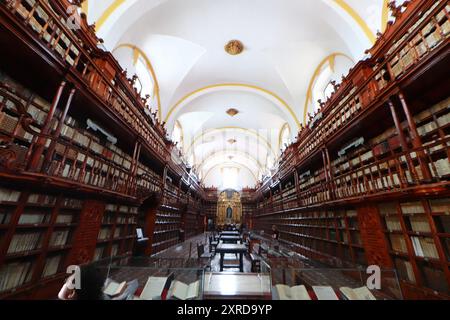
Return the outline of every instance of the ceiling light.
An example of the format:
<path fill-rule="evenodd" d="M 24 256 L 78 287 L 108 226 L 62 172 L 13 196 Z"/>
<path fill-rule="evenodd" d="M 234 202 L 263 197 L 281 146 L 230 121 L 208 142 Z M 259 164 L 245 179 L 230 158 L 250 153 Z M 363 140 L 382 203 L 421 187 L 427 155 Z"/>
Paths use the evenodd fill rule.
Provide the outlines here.
<path fill-rule="evenodd" d="M 225 50 L 228 54 L 233 55 L 238 55 L 243 52 L 244 48 L 244 46 L 241 41 L 237 40 L 230 40 L 225 46 Z"/>
<path fill-rule="evenodd" d="M 237 115 L 239 112 L 238 110 L 234 108 L 231 108 L 226 111 L 226 112 L 229 116 L 233 117 Z"/>

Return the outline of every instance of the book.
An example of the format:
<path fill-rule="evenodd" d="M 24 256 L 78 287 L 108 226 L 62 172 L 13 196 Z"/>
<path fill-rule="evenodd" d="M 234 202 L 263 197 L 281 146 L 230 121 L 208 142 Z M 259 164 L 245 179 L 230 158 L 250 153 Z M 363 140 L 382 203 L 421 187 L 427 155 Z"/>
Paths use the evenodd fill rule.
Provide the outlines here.
<path fill-rule="evenodd" d="M 311 300 L 311 299 L 304 285 L 300 285 L 291 287 L 281 284 L 279 284 L 275 286 L 280 300 Z"/>
<path fill-rule="evenodd" d="M 420 257 L 424 257 L 424 253 L 422 248 L 420 238 L 416 237 L 411 237 L 412 242 L 415 253 L 416 256 Z"/>
<path fill-rule="evenodd" d="M 339 300 L 338 296 L 337 296 L 332 287 L 326 286 L 313 286 L 314 293 L 316 294 L 318 300 Z"/>
<path fill-rule="evenodd" d="M 111 280 L 110 280 L 105 288 L 103 292 L 107 295 L 112 297 L 120 295 L 125 291 L 127 287 L 127 283 L 126 281 L 119 283 L 115 281 Z"/>
<path fill-rule="evenodd" d="M 170 288 L 171 293 L 171 297 L 181 300 L 187 300 L 194 299 L 199 297 L 200 283 L 200 281 L 198 280 L 188 285 L 180 281 L 174 280 Z"/>
<path fill-rule="evenodd" d="M 351 300 L 377 300 L 374 296 L 366 286 L 362 287 L 353 289 L 348 287 L 341 287 L 340 290 L 346 299 Z"/>
<path fill-rule="evenodd" d="M 170 285 L 173 278 L 173 274 L 167 277 L 149 277 L 140 296 L 140 299 L 147 300 L 160 300 L 162 299 L 163 291 L 166 289 L 170 288 Z"/>

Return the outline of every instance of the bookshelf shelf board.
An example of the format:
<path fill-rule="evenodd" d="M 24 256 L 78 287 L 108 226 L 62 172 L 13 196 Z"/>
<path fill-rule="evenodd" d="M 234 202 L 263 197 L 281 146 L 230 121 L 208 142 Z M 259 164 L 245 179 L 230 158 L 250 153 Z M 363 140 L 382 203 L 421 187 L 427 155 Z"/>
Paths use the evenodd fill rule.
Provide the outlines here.
<path fill-rule="evenodd" d="M 36 249 L 36 250 L 21 252 L 8 254 L 5 256 L 5 260 L 12 260 L 26 258 L 38 255 L 42 252 L 42 249 Z"/>

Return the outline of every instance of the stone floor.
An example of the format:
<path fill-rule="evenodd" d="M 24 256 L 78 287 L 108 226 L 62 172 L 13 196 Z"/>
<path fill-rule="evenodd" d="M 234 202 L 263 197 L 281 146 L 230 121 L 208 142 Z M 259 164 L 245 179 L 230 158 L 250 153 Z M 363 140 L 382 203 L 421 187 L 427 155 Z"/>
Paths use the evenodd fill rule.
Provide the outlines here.
<path fill-rule="evenodd" d="M 174 258 L 187 259 L 191 258 L 198 259 L 197 250 L 197 244 L 205 244 L 205 252 L 209 254 L 209 246 L 208 235 L 210 235 L 206 233 L 191 238 L 180 244 L 172 247 L 153 256 L 159 258 Z M 218 254 L 212 257 L 211 264 L 211 272 L 220 271 L 220 256 Z M 238 264 L 239 262 L 238 258 L 233 254 L 225 254 L 225 264 Z M 243 263 L 244 267 L 244 272 L 251 272 L 251 263 L 249 257 L 245 254 Z M 227 268 L 222 272 L 239 272 L 239 268 Z"/>

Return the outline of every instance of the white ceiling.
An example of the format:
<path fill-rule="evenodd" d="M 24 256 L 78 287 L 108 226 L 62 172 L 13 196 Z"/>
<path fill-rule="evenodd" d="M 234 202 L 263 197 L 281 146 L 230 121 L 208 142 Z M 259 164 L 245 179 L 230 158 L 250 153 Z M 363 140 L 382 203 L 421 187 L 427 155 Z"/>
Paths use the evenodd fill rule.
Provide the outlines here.
<path fill-rule="evenodd" d="M 365 50 L 372 45 L 377 30 L 382 30 L 384 0 L 188 0 L 90 0 L 87 7 L 88 19 L 91 23 L 96 22 L 98 35 L 105 40 L 105 46 L 111 51 L 124 44 L 134 46 L 144 53 L 150 62 L 159 85 L 161 120 L 166 120 L 170 133 L 176 120 L 182 125 L 184 139 L 183 150 L 205 180 L 205 184 L 220 184 L 220 167 L 233 165 L 239 168 L 243 186 L 253 182 L 266 170 L 268 154 L 273 158 L 279 156 L 280 147 L 279 140 L 280 129 L 288 122 L 293 138 L 304 118 L 304 109 L 310 83 L 317 83 L 312 79 L 319 65 L 330 55 L 338 53 L 330 78 L 339 79 L 354 62 L 362 58 Z M 114 52 L 116 57 L 130 72 L 134 71 L 130 61 L 133 52 L 128 46 Z M 236 56 L 228 55 L 224 49 L 225 44 L 232 39 L 241 40 L 245 47 L 244 53 Z M 232 118 L 226 112 L 231 107 L 241 112 Z M 312 112 L 315 104 L 306 102 L 308 112 Z M 231 138 L 238 140 L 232 146 L 226 141 Z M 153 99 L 153 108 L 158 107 L 157 99 Z M 122 53 L 128 49 L 131 54 Z"/>

